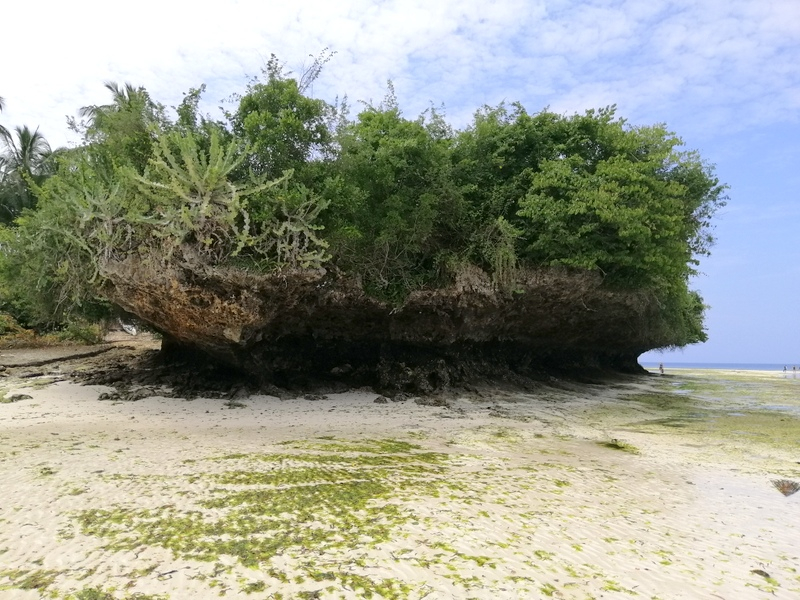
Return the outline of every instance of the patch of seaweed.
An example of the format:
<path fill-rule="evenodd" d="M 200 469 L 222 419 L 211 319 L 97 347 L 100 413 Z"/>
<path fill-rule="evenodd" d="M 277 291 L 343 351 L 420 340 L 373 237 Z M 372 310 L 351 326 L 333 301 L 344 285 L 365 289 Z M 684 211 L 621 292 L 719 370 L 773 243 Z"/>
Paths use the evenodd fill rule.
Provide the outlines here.
<path fill-rule="evenodd" d="M 619 450 L 633 454 L 640 454 L 640 450 L 635 446 L 631 444 L 621 440 L 616 439 L 612 439 L 609 441 L 598 441 L 597 443 L 601 446 L 612 449 Z"/>

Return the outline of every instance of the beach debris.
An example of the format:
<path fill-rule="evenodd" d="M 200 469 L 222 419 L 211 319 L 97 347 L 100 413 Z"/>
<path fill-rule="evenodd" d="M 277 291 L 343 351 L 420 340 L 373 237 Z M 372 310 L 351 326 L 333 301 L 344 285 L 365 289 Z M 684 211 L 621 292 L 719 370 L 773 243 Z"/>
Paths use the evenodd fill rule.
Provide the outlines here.
<path fill-rule="evenodd" d="M 799 491 L 800 491 L 800 483 L 791 480 L 783 479 L 779 479 L 773 480 L 771 482 L 775 488 L 779 491 L 785 496 L 789 496 Z"/>
<path fill-rule="evenodd" d="M 138 330 L 134 325 L 125 323 L 120 319 L 118 317 L 118 322 L 123 331 L 128 334 L 132 336 L 136 336 L 138 334 Z"/>
<path fill-rule="evenodd" d="M 768 583 L 774 586 L 779 586 L 778 581 L 769 574 L 769 573 L 762 569 L 754 569 L 750 571 L 752 575 L 754 574 L 764 578 Z"/>
<path fill-rule="evenodd" d="M 751 570 L 751 573 L 754 574 L 761 576 L 767 579 L 771 578 L 771 577 L 766 571 L 759 569 L 755 569 Z"/>
<path fill-rule="evenodd" d="M 3 400 L 4 403 L 11 403 L 26 400 L 32 399 L 32 396 L 26 394 L 17 393 L 6 396 Z"/>
<path fill-rule="evenodd" d="M 387 404 L 389 401 L 388 397 L 382 396 L 377 396 L 379 397 L 375 398 L 374 403 L 383 404 Z"/>

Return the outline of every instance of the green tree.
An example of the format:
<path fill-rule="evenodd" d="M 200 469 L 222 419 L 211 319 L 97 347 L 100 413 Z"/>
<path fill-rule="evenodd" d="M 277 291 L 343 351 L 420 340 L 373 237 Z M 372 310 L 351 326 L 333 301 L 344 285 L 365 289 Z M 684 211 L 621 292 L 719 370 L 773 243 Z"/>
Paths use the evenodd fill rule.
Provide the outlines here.
<path fill-rule="evenodd" d="M 192 88 L 184 94 L 184 98 L 176 108 L 177 120 L 173 123 L 164 123 L 163 128 L 168 131 L 177 131 L 184 134 L 191 134 L 195 141 L 204 152 L 210 151 L 212 137 L 216 136 L 217 140 L 223 144 L 230 144 L 235 138 L 224 122 L 212 120 L 208 115 L 199 114 L 199 104 L 206 87 L 204 83 L 198 88 Z M 240 140 L 236 142 L 243 152 L 244 148 Z"/>
<path fill-rule="evenodd" d="M 191 132 L 173 131 L 159 135 L 150 167 L 143 177 L 130 170 L 126 174 L 133 184 L 132 195 L 137 197 L 139 210 L 135 212 L 129 207 L 119 216 L 133 229 L 126 242 L 111 236 L 106 242 L 109 254 L 146 244 L 157 260 L 168 260 L 183 244 L 188 244 L 213 264 L 238 253 L 246 246 L 251 245 L 249 214 L 247 208 L 246 196 L 258 192 L 263 186 L 246 187 L 233 184 L 229 175 L 243 160 L 238 140 L 224 146 L 215 133 L 211 135 L 209 149 L 205 150 L 199 145 L 196 135 Z"/>
<path fill-rule="evenodd" d="M 92 212 L 109 197 L 109 189 L 98 178 L 94 168 L 86 161 L 85 152 L 74 151 L 63 154 L 59 159 L 56 172 L 36 189 L 37 201 L 36 209 L 26 209 L 16 220 L 16 228 L 0 227 L 0 282 L 0 301 L 4 309 L 12 313 L 19 321 L 38 328 L 50 328 L 77 315 L 100 316 L 108 307 L 98 298 L 96 286 L 99 280 L 97 253 L 92 251 L 94 233 L 89 227 Z"/>
<path fill-rule="evenodd" d="M 624 120 L 614 118 L 613 109 L 571 117 L 565 123 L 570 134 L 559 146 L 557 157 L 541 161 L 526 193 L 519 203 L 518 214 L 524 221 L 522 241 L 525 258 L 541 264 L 562 265 L 601 271 L 611 284 L 665 289 L 679 285 L 690 275 L 699 255 L 707 254 L 713 239 L 708 228 L 710 215 L 725 203 L 724 188 L 713 175 L 712 170 L 694 154 L 680 151 L 682 141 L 662 126 L 628 127 Z"/>
<path fill-rule="evenodd" d="M 713 239 L 710 233 L 710 218 L 725 201 L 725 189 L 714 176 L 712 167 L 702 162 L 696 153 L 681 151 L 682 141 L 662 126 L 632 127 L 616 116 L 614 107 L 588 111 L 583 115 L 562 116 L 546 111 L 531 116 L 519 104 L 504 106 L 479 110 L 472 125 L 459 134 L 453 154 L 455 178 L 468 204 L 474 230 L 479 239 L 496 230 L 493 219 L 502 218 L 517 232 L 516 253 L 528 265 L 561 265 L 604 272 L 610 284 L 659 287 L 677 285 L 690 274 L 698 256 L 706 255 Z M 487 255 L 481 251 L 475 258 Z"/>
<path fill-rule="evenodd" d="M 52 154 L 50 145 L 38 129 L 31 131 L 28 126 L 14 128 L 16 136 L 11 135 L 8 137 L 6 149 L 4 153 L 5 163 L 8 169 L 30 179 L 45 174 L 48 170 L 48 161 Z"/>
<path fill-rule="evenodd" d="M 457 134 L 452 154 L 454 182 L 463 196 L 468 224 L 467 230 L 471 232 L 467 255 L 470 262 L 477 264 L 492 274 L 496 284 L 507 290 L 513 289 L 516 268 L 521 265 L 521 245 L 527 225 L 519 215 L 520 201 L 526 194 L 543 161 L 558 156 L 565 137 L 563 117 L 547 111 L 531 116 L 521 104 L 516 103 L 509 106 L 485 107 L 476 112 L 472 125 Z"/>
<path fill-rule="evenodd" d="M 234 133 L 248 145 L 249 151 L 244 165 L 255 177 L 278 178 L 287 170 L 294 170 L 296 179 L 306 183 L 304 170 L 309 161 L 330 155 L 332 141 L 328 123 L 331 116 L 331 109 L 324 101 L 307 97 L 303 92 L 313 79 L 306 76 L 306 86 L 301 88 L 299 83 L 285 74 L 277 59 L 273 54 L 263 72 L 266 79 L 265 83 L 253 82 L 248 86 L 245 94 L 239 98 L 237 110 L 229 115 Z"/>
<path fill-rule="evenodd" d="M 53 153 L 48 142 L 38 130 L 31 131 L 28 126 L 14 128 L 14 134 L 5 137 L 5 147 L 0 156 L 0 222 L 11 223 L 26 208 L 33 208 L 36 204 L 35 188 L 40 185 L 52 173 L 54 166 Z"/>
<path fill-rule="evenodd" d="M 347 270 L 358 273 L 372 292 L 398 301 L 410 290 L 420 288 L 437 277 L 441 251 L 449 247 L 458 247 L 463 239 L 460 198 L 451 183 L 449 153 L 451 141 L 434 122 L 426 123 L 424 118 L 413 120 L 405 119 L 391 96 L 382 106 L 365 108 L 358 116 L 356 121 L 342 127 L 337 140 L 340 149 L 338 158 L 331 171 L 335 176 L 327 179 L 325 195 L 331 200 L 331 206 L 324 218 L 334 260 Z"/>
<path fill-rule="evenodd" d="M 128 82 L 121 86 L 114 82 L 105 82 L 105 87 L 111 93 L 112 103 L 104 105 L 94 105 L 83 107 L 79 110 L 79 116 L 86 121 L 71 121 L 72 128 L 82 135 L 88 148 L 90 149 L 98 169 L 103 169 L 107 177 L 112 178 L 115 169 L 122 166 L 131 166 L 140 174 L 144 172 L 153 153 L 155 137 L 154 131 L 164 125 L 163 107 L 153 102 L 148 92 L 142 87 L 135 87 Z"/>
<path fill-rule="evenodd" d="M 475 114 L 473 123 L 457 135 L 453 152 L 454 177 L 470 207 L 470 213 L 476 228 L 502 217 L 510 223 L 519 224 L 518 212 L 520 199 L 525 195 L 542 161 L 558 156 L 565 135 L 563 117 L 546 111 L 531 116 L 520 103 L 509 106 L 502 104 L 497 107 L 484 107 Z"/>

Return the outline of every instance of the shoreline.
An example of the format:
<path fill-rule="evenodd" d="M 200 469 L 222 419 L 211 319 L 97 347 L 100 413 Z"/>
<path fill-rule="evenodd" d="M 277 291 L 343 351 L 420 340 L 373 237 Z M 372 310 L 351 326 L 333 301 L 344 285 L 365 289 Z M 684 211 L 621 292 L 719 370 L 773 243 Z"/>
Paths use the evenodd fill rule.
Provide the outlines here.
<path fill-rule="evenodd" d="M 715 372 L 639 378 L 603 385 L 556 381 L 527 393 L 498 390 L 454 397 L 443 406 L 387 401 L 365 391 L 282 400 L 261 394 L 226 399 L 144 397 L 136 401 L 97 400 L 110 388 L 44 380 L 4 381 L 13 392 L 31 397 L 0 405 L 0 598 L 76 598 L 87 589 L 108 598 L 217 598 L 223 590 L 227 598 L 425 598 L 622 598 L 795 598 L 800 591 L 798 495 L 784 497 L 771 484 L 772 479 L 800 479 L 795 414 L 759 405 L 762 376 L 741 377 L 746 394 Z M 763 392 L 790 402 L 795 390 L 791 380 L 776 379 Z M 740 416 L 745 414 L 753 429 L 743 434 Z"/>
<path fill-rule="evenodd" d="M 787 363 L 788 370 L 783 372 L 783 366 L 777 367 L 776 365 L 768 364 L 763 365 L 755 363 L 751 364 L 743 363 L 740 365 L 729 363 L 698 363 L 689 367 L 690 363 L 680 364 L 675 365 L 665 364 L 665 371 L 724 371 L 747 372 L 772 373 L 786 374 L 791 375 L 793 372 L 791 368 L 791 364 Z M 658 363 L 647 363 L 641 367 L 651 373 L 658 374 Z M 751 368 L 763 366 L 776 367 L 774 368 Z M 796 369 L 793 373 L 799 373 Z"/>

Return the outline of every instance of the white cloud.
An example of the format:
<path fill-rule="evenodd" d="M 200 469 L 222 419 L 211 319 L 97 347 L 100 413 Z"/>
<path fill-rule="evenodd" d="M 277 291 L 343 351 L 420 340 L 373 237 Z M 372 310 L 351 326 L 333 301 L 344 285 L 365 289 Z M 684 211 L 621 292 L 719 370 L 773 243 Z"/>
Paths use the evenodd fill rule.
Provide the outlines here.
<path fill-rule="evenodd" d="M 4 59 L 0 65 L 0 92 L 8 105 L 2 123 L 38 125 L 56 145 L 65 140 L 64 115 L 74 115 L 80 106 L 106 102 L 105 80 L 126 81 L 147 87 L 153 97 L 169 105 L 177 104 L 188 88 L 207 82 L 209 106 L 245 86 L 245 75 L 254 75 L 272 51 L 296 68 L 327 46 L 338 52 L 313 90 L 327 99 L 347 93 L 351 99 L 378 100 L 384 96 L 386 79 L 394 79 L 402 105 L 412 116 L 433 103 L 445 102 L 451 117 L 462 122 L 481 104 L 520 100 L 533 112 L 547 105 L 568 112 L 617 102 L 623 114 L 638 122 L 675 122 L 688 127 L 746 127 L 752 124 L 795 121 L 800 107 L 800 3 L 790 0 L 763 2 L 720 0 L 582 1 L 469 0 L 303 1 L 277 4 L 254 0 L 200 4 L 183 0 L 141 0 L 134 4 L 54 1 L 16 4 L 0 9 L 4 30 Z"/>

